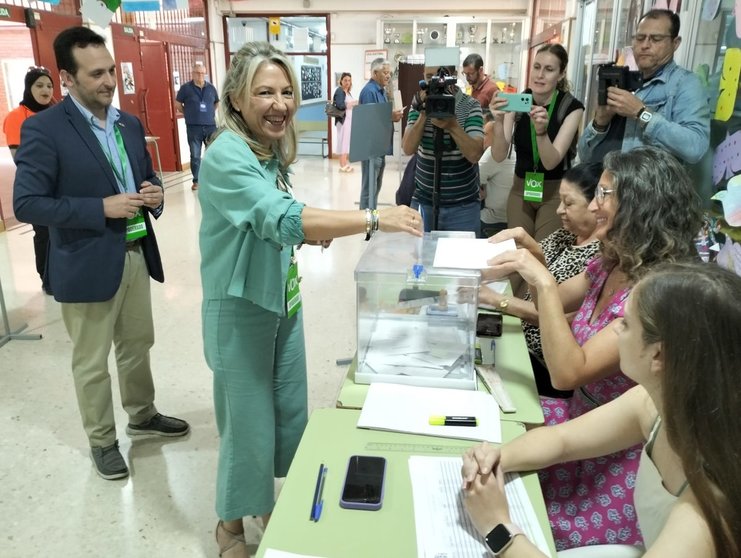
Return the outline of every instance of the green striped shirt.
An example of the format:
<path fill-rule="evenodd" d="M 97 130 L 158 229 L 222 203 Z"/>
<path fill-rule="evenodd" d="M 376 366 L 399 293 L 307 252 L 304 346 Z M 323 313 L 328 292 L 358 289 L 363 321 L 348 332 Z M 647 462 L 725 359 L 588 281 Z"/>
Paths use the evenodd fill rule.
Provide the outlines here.
<path fill-rule="evenodd" d="M 456 206 L 479 200 L 479 188 L 478 165 L 470 162 L 465 158 L 449 133 L 444 130 L 440 180 L 440 206 Z M 415 174 L 415 191 L 414 198 L 426 205 L 432 205 L 434 173 L 434 126 L 429 118 L 424 125 L 423 135 L 417 151 L 418 155 Z M 459 124 L 468 135 L 474 138 L 484 138 L 482 109 L 478 101 L 458 90 L 456 94 L 455 116 Z M 407 125 L 413 125 L 419 117 L 419 111 L 410 108 Z"/>

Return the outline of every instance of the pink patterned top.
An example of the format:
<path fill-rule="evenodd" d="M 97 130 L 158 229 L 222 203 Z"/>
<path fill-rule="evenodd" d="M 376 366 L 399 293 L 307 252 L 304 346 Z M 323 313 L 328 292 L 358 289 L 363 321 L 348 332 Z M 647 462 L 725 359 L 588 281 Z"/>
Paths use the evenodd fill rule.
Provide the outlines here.
<path fill-rule="evenodd" d="M 558 464 L 543 470 L 539 474 L 557 550 L 596 544 L 624 544 L 643 545 L 643 539 L 639 529 L 633 499 L 633 494 L 642 446 L 638 445 L 633 448 L 598 458 Z M 596 304 L 611 269 L 604 268 L 600 257 L 596 257 L 587 265 L 586 273 L 591 285 L 572 323 L 572 331 L 577 342 L 581 345 L 616 319 L 623 316 L 625 303 L 630 291 L 629 287 L 617 291 L 600 315 L 593 316 Z M 580 387 L 570 399 L 541 398 L 546 425 L 555 425 L 579 416 L 598 406 L 617 398 L 636 384 L 619 371 L 618 373 Z"/>

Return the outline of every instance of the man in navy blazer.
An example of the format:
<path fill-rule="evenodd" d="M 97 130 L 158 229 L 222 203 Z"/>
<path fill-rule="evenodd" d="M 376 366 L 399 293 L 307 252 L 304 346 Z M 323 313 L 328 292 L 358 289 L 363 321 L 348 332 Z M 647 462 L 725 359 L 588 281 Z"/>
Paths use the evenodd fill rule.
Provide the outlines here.
<path fill-rule="evenodd" d="M 14 208 L 18 220 L 50 227 L 49 257 L 46 271 L 55 299 L 61 303 L 63 319 L 73 345 L 72 369 L 82 422 L 91 446 L 91 457 L 98 474 L 107 480 L 128 477 L 128 468 L 119 451 L 112 405 L 111 380 L 107 365 L 110 346 L 114 342 L 122 405 L 130 417 L 126 431 L 131 436 L 149 434 L 180 437 L 189 431 L 187 422 L 159 414 L 154 405 L 154 388 L 148 355 L 154 340 L 149 278 L 163 282 L 163 269 L 149 214 L 157 218 L 163 210 L 164 191 L 152 168 L 140 120 L 111 106 L 116 84 L 116 65 L 105 45 L 105 39 L 86 27 L 67 28 L 55 39 L 54 47 L 61 80 L 70 92 L 63 102 L 26 121 L 22 129 L 14 189 Z"/>

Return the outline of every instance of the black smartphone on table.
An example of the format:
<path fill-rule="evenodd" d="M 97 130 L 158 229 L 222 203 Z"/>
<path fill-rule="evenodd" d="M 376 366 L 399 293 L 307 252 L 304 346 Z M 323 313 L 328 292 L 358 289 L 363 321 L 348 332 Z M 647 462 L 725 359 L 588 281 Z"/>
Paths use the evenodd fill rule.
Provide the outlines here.
<path fill-rule="evenodd" d="M 350 457 L 340 502 L 342 508 L 351 509 L 370 510 L 375 511 L 381 508 L 383 499 L 386 464 L 386 458 L 374 456 L 354 456 Z"/>

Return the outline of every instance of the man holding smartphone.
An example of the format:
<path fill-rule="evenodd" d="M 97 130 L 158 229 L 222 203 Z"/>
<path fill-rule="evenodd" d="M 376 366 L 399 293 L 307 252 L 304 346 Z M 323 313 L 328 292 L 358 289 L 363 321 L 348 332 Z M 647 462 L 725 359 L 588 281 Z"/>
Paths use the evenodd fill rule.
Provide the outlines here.
<path fill-rule="evenodd" d="M 439 176 L 440 180 L 439 215 L 436 230 L 451 231 L 471 231 L 480 235 L 480 210 L 478 162 L 484 150 L 484 124 L 481 106 L 477 100 L 464 94 L 456 85 L 450 85 L 445 93 L 455 98 L 455 113 L 445 118 L 428 118 L 425 103 L 427 95 L 425 91 L 419 91 L 409 111 L 408 120 L 402 143 L 403 153 L 410 155 L 417 153 L 413 202 L 417 204 L 424 220 L 425 231 L 433 231 L 433 196 L 436 154 L 440 160 Z M 441 75 L 440 69 L 433 67 L 425 67 L 425 78 L 428 83 L 437 75 Z M 438 153 L 434 145 L 436 128 L 442 133 L 442 150 Z M 444 75 L 455 76 L 455 67 L 445 67 Z"/>

